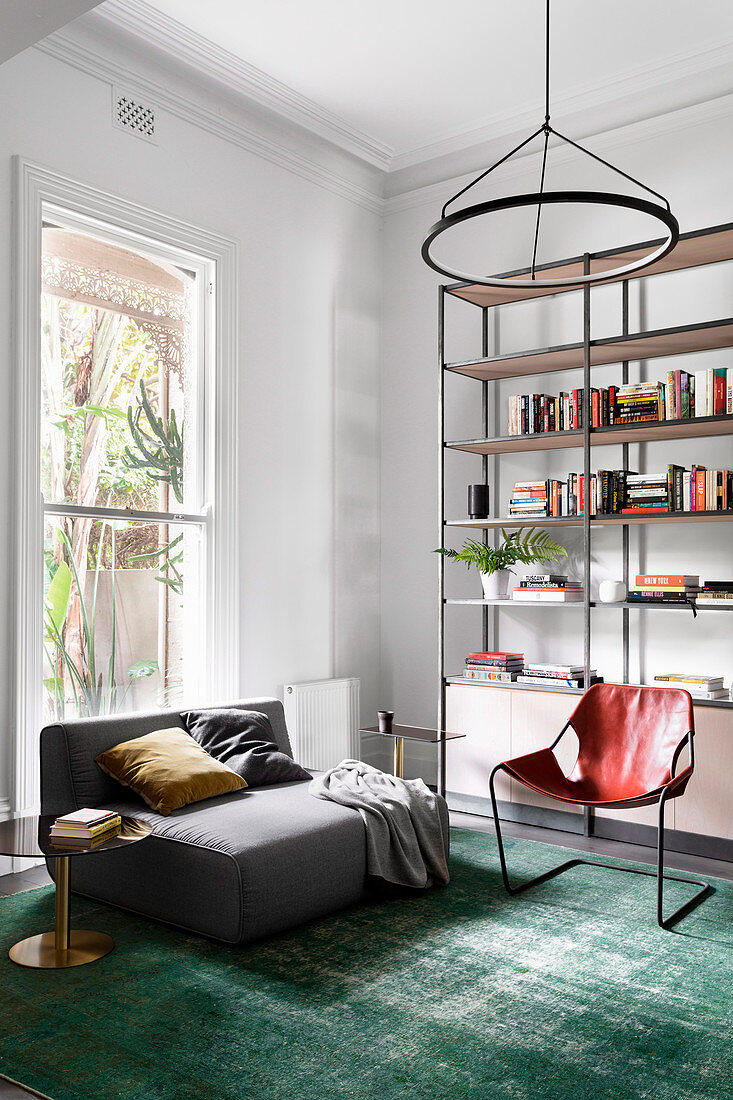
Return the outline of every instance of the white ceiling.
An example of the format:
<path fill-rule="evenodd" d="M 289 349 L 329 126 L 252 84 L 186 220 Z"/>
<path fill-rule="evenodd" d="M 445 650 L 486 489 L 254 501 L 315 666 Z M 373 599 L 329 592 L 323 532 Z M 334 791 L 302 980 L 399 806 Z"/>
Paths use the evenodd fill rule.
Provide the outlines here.
<path fill-rule="evenodd" d="M 18 0 L 0 0 L 0 63 L 4 62 L 64 25 L 98 5 L 101 0 Z"/>
<path fill-rule="evenodd" d="M 544 0 L 372 0 L 369 5 L 341 0 L 148 0 L 149 5 L 284 85 L 399 156 L 522 116 L 528 111 L 540 124 L 544 91 L 543 62 Z M 728 0 L 552 0 L 552 85 L 556 123 L 561 124 L 563 102 L 576 110 L 600 95 L 618 99 L 637 93 L 650 71 L 660 71 L 659 84 L 668 84 L 671 110 L 689 73 L 689 58 L 694 56 L 696 73 L 721 64 L 721 48 L 733 46 L 733 2 Z"/>

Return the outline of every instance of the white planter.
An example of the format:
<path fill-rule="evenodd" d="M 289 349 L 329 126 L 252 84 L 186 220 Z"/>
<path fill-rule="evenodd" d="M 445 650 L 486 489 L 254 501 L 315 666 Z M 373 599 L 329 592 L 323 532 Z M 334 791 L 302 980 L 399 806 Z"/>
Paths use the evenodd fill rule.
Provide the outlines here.
<path fill-rule="evenodd" d="M 615 603 L 625 601 L 627 593 L 625 584 L 621 581 L 611 580 L 604 580 L 599 587 L 599 599 L 605 603 Z"/>
<path fill-rule="evenodd" d="M 509 570 L 498 570 L 491 574 L 485 573 L 481 575 L 484 594 L 484 598 L 488 600 L 506 599 L 510 572 Z"/>

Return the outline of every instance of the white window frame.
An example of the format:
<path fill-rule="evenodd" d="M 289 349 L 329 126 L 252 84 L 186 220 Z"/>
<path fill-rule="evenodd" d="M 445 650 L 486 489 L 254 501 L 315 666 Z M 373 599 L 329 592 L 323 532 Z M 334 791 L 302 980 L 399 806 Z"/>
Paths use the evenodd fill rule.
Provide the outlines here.
<path fill-rule="evenodd" d="M 153 249 L 162 258 L 196 271 L 201 291 L 199 300 L 207 316 L 199 318 L 204 340 L 199 353 L 203 366 L 200 397 L 206 394 L 202 420 L 203 452 L 199 457 L 211 495 L 204 510 L 207 532 L 204 568 L 201 651 L 207 700 L 223 702 L 237 697 L 240 677 L 239 555 L 237 551 L 238 453 L 237 413 L 238 379 L 238 243 L 152 209 L 108 193 L 37 164 L 14 157 L 14 367 L 16 395 L 13 449 L 15 463 L 14 618 L 15 623 L 12 715 L 13 747 L 11 810 L 15 813 L 36 811 L 40 799 L 38 737 L 43 720 L 41 700 L 42 664 L 43 539 L 44 511 L 40 485 L 41 412 L 40 332 L 42 223 L 45 219 L 103 236 L 131 249 Z M 157 514 L 125 512 L 125 518 L 155 519 Z"/>

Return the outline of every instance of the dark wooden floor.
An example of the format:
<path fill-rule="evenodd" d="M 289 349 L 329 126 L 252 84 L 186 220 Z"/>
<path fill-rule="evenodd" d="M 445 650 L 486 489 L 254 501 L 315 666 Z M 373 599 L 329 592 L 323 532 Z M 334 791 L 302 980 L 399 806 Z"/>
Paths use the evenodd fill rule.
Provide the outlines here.
<path fill-rule="evenodd" d="M 507 836 L 543 842 L 584 851 L 601 856 L 610 856 L 653 864 L 655 860 L 655 852 L 652 848 L 592 837 L 587 838 L 573 834 L 509 822 L 505 822 L 502 827 Z M 666 867 L 702 875 L 733 880 L 733 863 L 670 852 L 666 859 Z M 44 867 L 37 867 L 22 873 L 0 877 L 0 898 L 51 883 L 51 879 Z M 451 812 L 451 825 L 494 834 L 492 820 L 474 815 Z M 0 1100 L 17 1100 L 35 1095 L 22 1088 L 0 1078 Z"/>

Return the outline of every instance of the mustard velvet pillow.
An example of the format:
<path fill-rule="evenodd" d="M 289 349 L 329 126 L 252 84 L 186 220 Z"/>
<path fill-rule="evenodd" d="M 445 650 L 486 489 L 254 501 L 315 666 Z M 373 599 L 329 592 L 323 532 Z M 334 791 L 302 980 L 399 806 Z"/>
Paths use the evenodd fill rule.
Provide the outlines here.
<path fill-rule="evenodd" d="M 166 816 L 175 810 L 190 803 L 247 788 L 247 782 L 229 768 L 209 755 L 187 732 L 180 728 L 167 728 L 121 743 L 94 758 L 102 770 L 123 785 L 132 789 L 155 811 Z"/>

